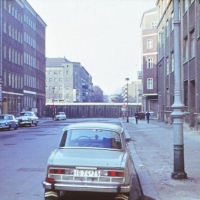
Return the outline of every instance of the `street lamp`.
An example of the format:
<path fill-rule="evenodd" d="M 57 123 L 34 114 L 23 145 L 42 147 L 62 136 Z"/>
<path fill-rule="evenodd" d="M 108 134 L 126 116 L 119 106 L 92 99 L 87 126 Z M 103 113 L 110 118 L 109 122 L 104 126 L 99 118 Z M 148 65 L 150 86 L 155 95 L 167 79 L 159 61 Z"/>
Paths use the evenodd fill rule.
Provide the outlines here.
<path fill-rule="evenodd" d="M 129 114 L 128 101 L 128 84 L 129 78 L 124 79 L 127 81 L 126 93 L 127 95 L 127 103 L 126 110 L 127 118 L 127 122 L 129 122 Z"/>
<path fill-rule="evenodd" d="M 180 40 L 180 35 L 179 30 L 180 30 L 179 9 L 179 0 L 174 0 L 174 62 L 175 66 L 174 71 L 174 104 L 172 105 L 173 111 L 171 114 L 172 118 L 173 116 L 174 136 L 174 171 L 171 176 L 172 179 L 180 180 L 181 179 L 185 179 L 187 178 L 187 174 L 184 169 L 184 152 L 183 131 L 183 119 L 184 115 L 182 111 L 184 107 L 181 96 L 181 76 L 180 55 L 180 48 L 179 44 Z"/>

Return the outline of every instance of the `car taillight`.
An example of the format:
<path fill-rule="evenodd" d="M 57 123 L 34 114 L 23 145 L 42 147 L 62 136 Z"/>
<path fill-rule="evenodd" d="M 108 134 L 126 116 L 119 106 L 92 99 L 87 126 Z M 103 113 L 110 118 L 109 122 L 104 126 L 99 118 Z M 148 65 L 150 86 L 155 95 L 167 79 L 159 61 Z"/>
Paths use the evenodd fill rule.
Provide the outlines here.
<path fill-rule="evenodd" d="M 54 183 L 54 178 L 50 177 L 46 177 L 45 181 L 49 183 Z"/>
<path fill-rule="evenodd" d="M 63 169 L 49 169 L 49 173 L 52 174 L 65 174 L 65 170 Z"/>
<path fill-rule="evenodd" d="M 108 171 L 108 176 L 115 177 L 124 177 L 124 172 L 122 171 Z"/>

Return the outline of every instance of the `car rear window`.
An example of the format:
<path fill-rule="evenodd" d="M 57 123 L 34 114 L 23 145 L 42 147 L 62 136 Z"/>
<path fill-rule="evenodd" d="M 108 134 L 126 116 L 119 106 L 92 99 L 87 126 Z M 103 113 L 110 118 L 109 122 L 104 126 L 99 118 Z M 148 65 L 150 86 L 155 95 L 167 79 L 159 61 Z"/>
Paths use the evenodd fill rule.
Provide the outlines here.
<path fill-rule="evenodd" d="M 121 141 L 120 134 L 116 132 L 108 130 L 93 130 L 87 129 L 89 130 L 71 130 L 67 132 L 65 132 L 65 135 L 62 140 L 61 145 L 61 146 L 70 147 L 85 147 L 102 148 L 117 149 L 121 149 L 122 147 Z"/>

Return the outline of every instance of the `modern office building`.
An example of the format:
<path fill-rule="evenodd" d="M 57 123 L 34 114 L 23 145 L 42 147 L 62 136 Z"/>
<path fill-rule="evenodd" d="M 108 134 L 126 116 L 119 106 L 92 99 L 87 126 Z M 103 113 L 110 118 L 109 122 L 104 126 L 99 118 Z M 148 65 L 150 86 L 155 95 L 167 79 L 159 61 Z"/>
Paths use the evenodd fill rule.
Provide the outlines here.
<path fill-rule="evenodd" d="M 157 76 L 157 19 L 158 17 L 157 12 L 157 8 L 152 8 L 154 9 L 149 10 L 144 13 L 141 21 L 141 25 L 142 49 L 142 63 L 141 67 L 142 71 L 138 73 L 138 79 L 142 78 L 143 92 L 142 97 L 142 101 L 143 111 L 150 111 L 154 113 L 154 117 L 157 117 L 158 109 L 158 92 L 157 85 L 158 87 Z"/>
<path fill-rule="evenodd" d="M 0 0 L 0 72 L 0 113 L 11 113 L 16 115 L 23 110 L 34 110 L 38 116 L 42 116 L 45 109 L 45 34 L 46 24 L 26 0 Z"/>
<path fill-rule="evenodd" d="M 159 119 L 168 123 L 171 123 L 171 118 L 172 106 L 174 102 L 174 67 L 181 67 L 181 92 L 182 102 L 184 106 L 183 110 L 185 114 L 185 120 L 189 125 L 190 127 L 194 127 L 198 124 L 197 117 L 200 112 L 200 66 L 200 20 L 200 5 L 199 0 L 185 0 L 179 2 L 180 30 L 180 66 L 174 66 L 174 27 L 173 20 L 174 16 L 173 1 L 169 0 L 164 1 L 159 0 L 157 1 L 158 15 L 158 81 L 159 103 Z"/>
<path fill-rule="evenodd" d="M 78 62 L 72 62 L 68 60 L 65 58 L 46 58 L 46 102 L 48 103 L 53 102 L 51 103 L 57 102 L 64 103 L 87 102 L 92 102 L 93 88 L 92 78 L 91 76 L 83 66 Z"/>

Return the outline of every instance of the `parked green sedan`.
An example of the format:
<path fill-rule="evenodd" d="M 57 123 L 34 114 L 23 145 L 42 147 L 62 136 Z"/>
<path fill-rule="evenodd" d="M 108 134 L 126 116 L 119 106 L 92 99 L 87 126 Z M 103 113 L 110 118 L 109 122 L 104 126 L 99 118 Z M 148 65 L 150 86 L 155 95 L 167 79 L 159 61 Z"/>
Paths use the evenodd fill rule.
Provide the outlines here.
<path fill-rule="evenodd" d="M 0 130 L 10 130 L 12 127 L 15 131 L 18 127 L 18 120 L 16 120 L 15 116 L 10 114 L 1 114 L 0 117 Z"/>

